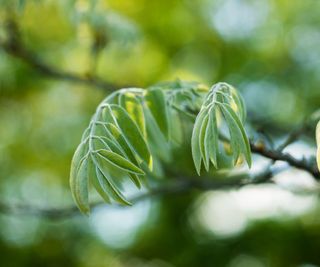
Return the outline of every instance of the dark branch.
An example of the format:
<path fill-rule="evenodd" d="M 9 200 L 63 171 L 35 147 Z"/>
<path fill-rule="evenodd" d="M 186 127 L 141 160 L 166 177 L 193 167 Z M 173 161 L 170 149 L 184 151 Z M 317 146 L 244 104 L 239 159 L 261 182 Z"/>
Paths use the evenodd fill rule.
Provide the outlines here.
<path fill-rule="evenodd" d="M 313 176 L 318 179 L 320 178 L 320 174 L 317 168 L 316 163 L 315 161 L 311 160 L 312 159 L 306 160 L 305 158 L 299 159 L 297 159 L 291 155 L 287 153 L 282 152 L 278 150 L 273 150 L 269 149 L 262 145 L 257 145 L 252 142 L 250 144 L 252 152 L 273 160 L 274 161 L 282 161 L 286 162 L 291 166 L 305 171 L 309 173 Z"/>
<path fill-rule="evenodd" d="M 41 74 L 50 78 L 54 79 L 67 81 L 98 88 L 108 91 L 112 91 L 125 86 L 116 85 L 109 82 L 103 80 L 97 77 L 89 76 L 82 76 L 69 72 L 60 70 L 46 63 L 42 60 L 35 54 L 27 48 L 24 45 L 21 40 L 18 28 L 15 22 L 9 19 L 6 23 L 7 40 L 0 40 L 0 47 L 8 54 L 12 56 L 21 60 L 30 66 L 35 70 Z"/>

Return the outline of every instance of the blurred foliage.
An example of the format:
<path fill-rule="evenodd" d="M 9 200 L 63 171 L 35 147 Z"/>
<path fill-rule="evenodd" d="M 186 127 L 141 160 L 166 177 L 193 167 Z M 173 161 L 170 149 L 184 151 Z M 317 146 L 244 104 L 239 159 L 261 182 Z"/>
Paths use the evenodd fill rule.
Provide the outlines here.
<path fill-rule="evenodd" d="M 16 20 L 24 44 L 46 62 L 56 68 L 86 76 L 97 76 L 115 84 L 126 84 L 138 87 L 146 87 L 161 81 L 180 79 L 197 81 L 209 85 L 222 80 L 234 85 L 243 93 L 248 109 L 249 128 L 261 129 L 279 138 L 300 123 L 308 115 L 320 107 L 320 2 L 311 0 L 299 1 L 275 0 L 173 0 L 151 1 L 97 0 L 93 1 L 77 0 L 0 0 L 0 40 L 7 37 L 4 26 L 8 18 Z M 95 211 L 90 218 L 80 217 L 54 222 L 32 217 L 0 215 L 0 266 L 164 266 L 233 266 L 297 266 L 301 267 L 320 266 L 320 216 L 317 196 L 287 196 L 276 200 L 271 190 L 264 203 L 279 207 L 274 211 L 260 209 L 255 216 L 238 207 L 232 191 L 226 201 L 220 201 L 219 210 L 214 206 L 203 211 L 208 220 L 207 224 L 216 227 L 220 217 L 226 219 L 221 228 L 204 227 L 193 218 L 207 196 L 196 192 L 142 202 L 131 208 L 102 208 Z M 97 105 L 107 94 L 103 90 L 50 79 L 0 48 L 0 182 L 1 200 L 14 203 L 19 201 L 45 207 L 64 207 L 72 203 L 68 180 L 71 157 Z M 183 175 L 193 171 L 190 146 L 185 145 L 176 150 L 166 164 Z M 292 152 L 305 151 L 315 153 L 314 140 L 307 139 Z M 306 174 L 299 172 L 287 174 L 292 178 L 304 178 Z M 259 203 L 253 196 L 249 195 L 246 204 Z M 228 234 L 221 234 L 227 224 L 232 231 Z M 218 193 L 214 199 L 222 199 Z"/>

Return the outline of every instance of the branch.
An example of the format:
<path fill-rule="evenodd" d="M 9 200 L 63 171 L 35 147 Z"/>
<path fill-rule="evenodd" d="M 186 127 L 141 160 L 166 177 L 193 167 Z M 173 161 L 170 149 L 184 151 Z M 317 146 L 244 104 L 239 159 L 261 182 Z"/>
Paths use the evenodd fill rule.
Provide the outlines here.
<path fill-rule="evenodd" d="M 320 179 L 320 174 L 315 162 L 308 160 L 304 158 L 300 159 L 297 159 L 291 155 L 278 150 L 273 150 L 269 149 L 264 146 L 258 145 L 252 142 L 250 142 L 251 150 L 252 152 L 273 160 L 274 161 L 282 161 L 286 162 L 291 166 L 305 171 L 309 173 L 314 177 L 317 179 Z"/>
<path fill-rule="evenodd" d="M 264 171 L 254 177 L 244 178 L 243 175 L 234 175 L 230 177 L 226 177 L 223 179 L 206 178 L 192 177 L 181 177 L 170 183 L 132 197 L 129 201 L 134 204 L 143 200 L 155 197 L 185 193 L 195 189 L 202 191 L 216 190 L 233 188 L 237 189 L 244 186 L 254 184 L 259 184 L 271 182 L 271 178 L 276 174 L 284 170 L 285 169 L 272 170 L 269 165 Z M 52 220 L 58 220 L 70 218 L 81 214 L 77 206 L 73 206 L 62 208 L 44 208 L 22 203 L 11 204 L 0 202 L 0 212 L 4 214 L 13 215 L 27 215 L 36 216 Z M 108 205 L 103 202 L 96 202 L 91 205 L 91 208 L 95 208 L 102 205 Z M 128 207 L 126 206 L 117 205 L 120 207 Z"/>
<path fill-rule="evenodd" d="M 287 163 L 291 166 L 305 171 L 312 175 L 316 179 L 320 180 L 320 173 L 317 167 L 315 160 L 303 158 L 302 159 L 298 159 L 287 153 L 285 153 L 278 149 L 272 149 L 268 148 L 263 144 L 256 144 L 255 142 L 251 141 L 250 140 L 250 144 L 251 152 L 272 160 L 273 162 L 278 161 L 283 161 Z M 223 134 L 219 133 L 219 138 L 224 141 L 229 142 L 229 139 L 225 136 Z"/>
<path fill-rule="evenodd" d="M 108 91 L 112 91 L 125 86 L 116 85 L 109 82 L 103 80 L 97 77 L 89 76 L 81 76 L 77 74 L 65 71 L 60 70 L 46 63 L 42 60 L 35 54 L 31 51 L 25 47 L 21 40 L 18 28 L 15 22 L 9 19 L 6 23 L 7 40 L 0 40 L 0 47 L 8 54 L 12 56 L 21 60 L 30 66 L 35 70 L 41 74 L 53 79 L 62 80 L 95 87 Z"/>

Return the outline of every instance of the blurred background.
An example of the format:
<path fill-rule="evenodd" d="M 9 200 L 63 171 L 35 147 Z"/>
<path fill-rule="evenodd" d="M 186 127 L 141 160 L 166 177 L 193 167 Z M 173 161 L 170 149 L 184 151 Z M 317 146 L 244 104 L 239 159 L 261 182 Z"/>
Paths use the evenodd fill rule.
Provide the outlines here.
<path fill-rule="evenodd" d="M 163 0 L 159 1 L 137 0 L 133 1 L 117 0 L 39 0 L 11 1 L 1 0 L 0 5 L 0 40 L 8 40 L 7 21 L 14 20 L 24 46 L 53 68 L 86 77 L 99 77 L 115 85 L 146 87 L 158 82 L 178 79 L 193 80 L 209 85 L 219 81 L 229 82 L 238 88 L 244 97 L 248 111 L 248 127 L 266 133 L 277 142 L 320 107 L 320 1 L 310 0 L 299 1 L 277 0 Z M 241 267 L 287 266 L 307 267 L 320 266 L 320 207 L 318 183 L 307 173 L 291 169 L 276 176 L 276 184 L 249 186 L 238 190 L 197 192 L 147 199 L 129 208 L 102 206 L 94 209 L 90 217 L 79 215 L 58 220 L 49 220 L 40 216 L 0 214 L 0 266 L 34 266 L 129 267 L 218 266 Z M 91 86 L 54 79 L 0 47 L 0 203 L 23 203 L 41 207 L 67 207 L 73 204 L 68 182 L 71 157 L 96 107 L 109 92 Z M 315 143 L 312 134 L 288 147 L 287 151 L 298 157 L 315 155 Z M 266 164 L 266 160 L 256 156 L 253 170 L 258 169 Z M 190 153 L 187 146 L 184 151 Z"/>

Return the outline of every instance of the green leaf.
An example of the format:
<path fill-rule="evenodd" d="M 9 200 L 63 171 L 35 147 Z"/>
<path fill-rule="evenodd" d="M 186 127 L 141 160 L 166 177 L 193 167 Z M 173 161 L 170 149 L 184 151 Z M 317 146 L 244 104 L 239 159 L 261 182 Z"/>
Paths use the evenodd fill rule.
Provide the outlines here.
<path fill-rule="evenodd" d="M 106 183 L 105 189 L 108 195 L 109 195 L 116 201 L 121 204 L 126 205 L 133 205 L 128 201 L 126 199 L 112 181 L 111 175 L 108 173 L 107 169 L 102 166 L 98 164 L 96 167 L 96 172 L 98 180 Z"/>
<path fill-rule="evenodd" d="M 316 127 L 316 134 L 317 150 L 317 163 L 319 171 L 320 171 L 320 123 L 319 121 Z"/>
<path fill-rule="evenodd" d="M 207 113 L 207 108 L 203 108 L 199 113 L 196 119 L 193 129 L 191 141 L 192 151 L 192 155 L 193 159 L 198 175 L 200 175 L 201 167 L 201 161 L 202 161 L 200 144 L 199 140 L 201 128 L 201 126 L 203 122 L 203 120 Z"/>
<path fill-rule="evenodd" d="M 206 147 L 205 141 L 205 137 L 207 129 L 209 119 L 209 115 L 207 112 L 204 117 L 201 126 L 199 136 L 199 144 L 200 148 L 201 156 L 203 160 L 206 171 L 210 170 L 209 169 L 209 164 L 208 147 Z"/>
<path fill-rule="evenodd" d="M 88 197 L 88 184 L 87 161 L 87 156 L 83 154 L 85 153 L 85 149 L 86 143 L 81 143 L 78 147 L 73 157 L 71 165 L 70 178 L 70 186 L 73 197 L 77 205 L 81 212 L 85 214 L 89 214 L 90 210 L 89 202 Z"/>
<path fill-rule="evenodd" d="M 144 114 L 142 105 L 138 98 L 132 93 L 124 93 L 119 95 L 119 102 L 120 106 L 124 108 L 128 113 L 134 122 L 135 121 L 139 128 L 143 136 L 146 136 L 146 131 Z"/>
<path fill-rule="evenodd" d="M 93 162 L 91 158 L 89 159 L 88 160 L 88 172 L 89 178 L 92 184 L 101 197 L 103 198 L 105 202 L 110 203 L 111 203 L 110 198 L 109 190 L 108 185 L 104 179 L 100 179 L 103 177 L 101 175 L 97 175 L 95 164 Z"/>
<path fill-rule="evenodd" d="M 139 164 L 136 158 L 135 159 L 134 153 L 136 153 L 134 149 L 131 148 L 126 140 L 123 136 L 119 129 L 114 125 L 110 123 L 107 123 L 106 126 L 110 138 L 114 140 L 119 145 L 130 160 L 132 162 L 136 165 L 139 166 Z"/>
<path fill-rule="evenodd" d="M 154 89 L 150 89 L 146 91 L 144 98 L 147 106 L 161 131 L 168 140 L 169 137 L 169 123 L 167 107 L 165 96 L 162 90 L 158 88 Z"/>
<path fill-rule="evenodd" d="M 225 104 L 226 105 L 220 105 L 220 106 L 225 117 L 230 130 L 231 140 L 233 142 L 232 149 L 237 148 L 235 149 L 240 149 L 241 151 L 244 155 L 248 165 L 250 167 L 252 162 L 251 157 L 251 153 L 249 141 L 246 134 L 242 124 L 238 116 L 235 112 L 230 106 Z M 234 153 L 237 155 L 238 150 Z"/>
<path fill-rule="evenodd" d="M 214 107 L 213 107 L 209 113 L 209 119 L 206 133 L 204 142 L 207 149 L 206 150 L 208 154 L 206 157 L 209 157 L 211 161 L 215 168 L 218 168 L 217 155 L 219 153 L 218 134 L 218 130 L 216 116 L 216 111 Z"/>
<path fill-rule="evenodd" d="M 118 154 L 108 150 L 102 149 L 101 150 L 97 150 L 96 153 L 104 159 L 108 161 L 110 163 L 121 169 L 130 173 L 141 175 L 142 175 L 146 174 L 138 167 L 129 161 L 125 158 Z"/>
<path fill-rule="evenodd" d="M 93 138 L 99 140 L 104 146 L 102 149 L 104 148 L 105 149 L 110 150 L 123 157 L 130 161 L 130 160 L 125 152 L 120 145 L 115 139 L 112 139 L 107 137 L 101 136 L 103 137 L 93 136 Z M 138 188 L 141 188 L 141 183 L 139 178 L 136 174 L 130 173 L 127 174 Z M 102 148 L 97 148 L 95 145 L 96 150 L 100 149 Z"/>
<path fill-rule="evenodd" d="M 114 117 L 118 126 L 122 133 L 124 138 L 126 139 L 131 146 L 131 147 L 141 158 L 141 159 L 149 165 L 151 164 L 151 157 L 149 149 L 141 133 L 136 124 L 130 117 L 126 111 L 121 107 L 116 105 L 110 105 L 111 110 Z"/>

